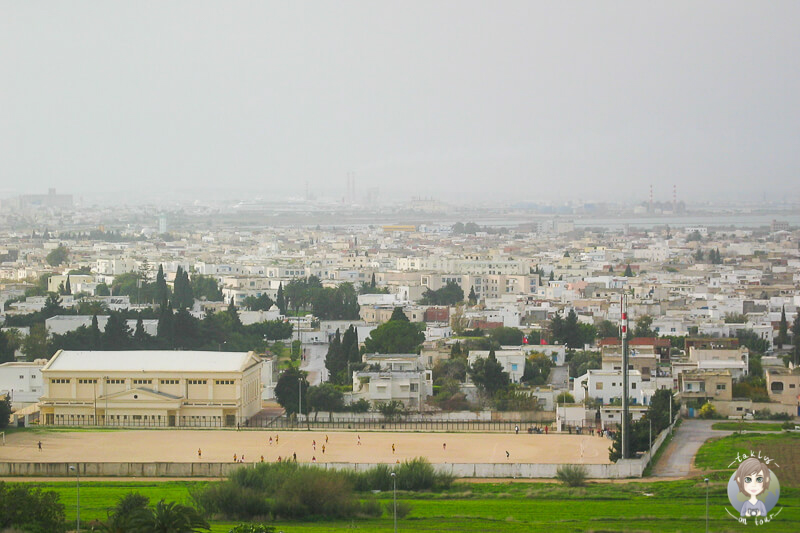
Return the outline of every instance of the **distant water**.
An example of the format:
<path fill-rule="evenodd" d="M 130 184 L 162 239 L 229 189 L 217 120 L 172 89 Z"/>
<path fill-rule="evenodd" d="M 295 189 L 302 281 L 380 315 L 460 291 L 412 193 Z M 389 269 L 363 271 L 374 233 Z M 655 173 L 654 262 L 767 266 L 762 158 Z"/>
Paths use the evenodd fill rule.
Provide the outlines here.
<path fill-rule="evenodd" d="M 674 216 L 637 216 L 615 217 L 589 217 L 573 215 L 559 215 L 528 217 L 517 219 L 493 219 L 489 218 L 474 220 L 478 223 L 487 226 L 507 226 L 512 227 L 522 224 L 553 220 L 566 222 L 570 221 L 574 222 L 576 228 L 584 228 L 595 227 L 611 229 L 622 229 L 626 227 L 649 229 L 659 226 L 668 226 L 672 228 L 680 228 L 688 226 L 731 227 L 742 229 L 747 228 L 756 228 L 769 226 L 773 220 L 788 222 L 791 227 L 800 227 L 800 213 L 758 214 L 726 214 L 705 214 Z"/>

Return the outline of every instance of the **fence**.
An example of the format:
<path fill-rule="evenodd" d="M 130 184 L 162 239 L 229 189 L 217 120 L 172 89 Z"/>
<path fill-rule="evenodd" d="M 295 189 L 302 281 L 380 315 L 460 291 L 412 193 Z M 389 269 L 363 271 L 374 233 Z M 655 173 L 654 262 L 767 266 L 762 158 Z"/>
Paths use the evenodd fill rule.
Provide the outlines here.
<path fill-rule="evenodd" d="M 313 418 L 298 420 L 294 418 L 277 417 L 267 420 L 263 420 L 263 424 L 259 425 L 249 424 L 249 428 L 260 427 L 288 430 L 372 430 L 426 432 L 513 432 L 518 427 L 521 432 L 529 429 L 542 431 L 546 424 L 517 421 L 462 421 L 429 419 L 425 420 L 405 420 L 401 419 L 389 420 L 338 418 L 313 420 Z"/>
<path fill-rule="evenodd" d="M 251 467 L 255 464 L 227 463 L 160 463 L 78 463 L 77 467 L 80 477 L 225 477 L 237 469 L 244 467 Z M 432 465 L 436 471 L 448 473 L 460 478 L 554 478 L 561 464 L 521 463 L 449 463 Z M 75 472 L 69 470 L 77 463 L 0 463 L 0 476 L 18 476 L 73 477 Z M 621 460 L 613 464 L 584 464 L 589 477 L 597 479 L 641 477 L 643 469 L 642 459 Z M 315 467 L 334 470 L 350 470 L 361 471 L 377 466 L 375 463 L 317 463 Z"/>

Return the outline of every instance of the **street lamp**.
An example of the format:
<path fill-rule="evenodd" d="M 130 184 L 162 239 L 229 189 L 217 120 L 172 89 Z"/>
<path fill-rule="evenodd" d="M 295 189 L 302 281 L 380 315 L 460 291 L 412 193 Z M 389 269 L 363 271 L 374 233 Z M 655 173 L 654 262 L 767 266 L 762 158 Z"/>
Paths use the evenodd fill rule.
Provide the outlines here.
<path fill-rule="evenodd" d="M 708 527 L 708 513 L 709 505 L 708 507 L 709 489 L 709 478 L 705 478 L 704 481 L 706 484 L 706 525 L 705 529 L 706 533 L 708 533 L 709 528 Z"/>
<path fill-rule="evenodd" d="M 393 482 L 393 505 L 394 527 L 394 532 L 397 533 L 397 517 L 396 494 L 396 473 L 391 471 L 391 475 Z"/>
<path fill-rule="evenodd" d="M 648 418 L 649 426 L 649 450 L 650 460 L 652 460 L 652 420 Z"/>
<path fill-rule="evenodd" d="M 75 471 L 76 475 L 77 495 L 77 533 L 80 533 L 80 492 L 79 475 L 79 471 L 76 463 L 76 466 L 69 466 L 69 471 Z"/>

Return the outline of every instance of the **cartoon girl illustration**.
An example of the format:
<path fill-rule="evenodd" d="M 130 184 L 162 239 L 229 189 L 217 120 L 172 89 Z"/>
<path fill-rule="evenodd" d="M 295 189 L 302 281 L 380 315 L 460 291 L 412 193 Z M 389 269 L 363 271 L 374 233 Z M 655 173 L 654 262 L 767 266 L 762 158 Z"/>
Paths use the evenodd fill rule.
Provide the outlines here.
<path fill-rule="evenodd" d="M 742 504 L 740 516 L 744 517 L 751 516 L 766 516 L 767 512 L 764 502 L 757 499 L 757 496 L 768 490 L 770 483 L 770 471 L 768 467 L 757 458 L 751 457 L 741 463 L 734 476 L 740 492 L 750 498 Z"/>

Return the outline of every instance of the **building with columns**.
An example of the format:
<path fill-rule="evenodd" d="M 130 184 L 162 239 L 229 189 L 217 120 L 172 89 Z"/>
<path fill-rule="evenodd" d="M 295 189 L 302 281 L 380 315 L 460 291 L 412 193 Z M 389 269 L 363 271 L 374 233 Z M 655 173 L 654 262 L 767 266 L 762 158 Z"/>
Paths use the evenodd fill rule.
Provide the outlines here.
<path fill-rule="evenodd" d="M 87 425 L 178 427 L 188 426 L 205 427 L 229 427 L 244 423 L 261 410 L 261 359 L 251 352 L 149 351 L 71 351 L 59 350 L 42 370 L 44 393 L 41 399 L 41 423 L 45 425 Z"/>

